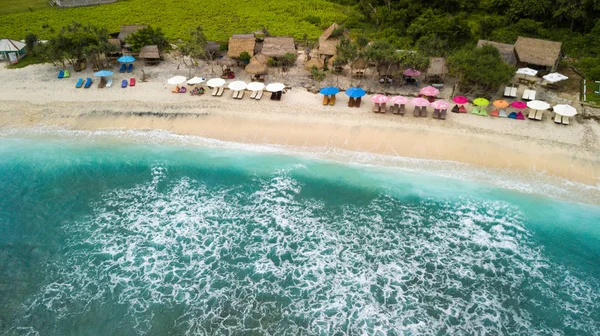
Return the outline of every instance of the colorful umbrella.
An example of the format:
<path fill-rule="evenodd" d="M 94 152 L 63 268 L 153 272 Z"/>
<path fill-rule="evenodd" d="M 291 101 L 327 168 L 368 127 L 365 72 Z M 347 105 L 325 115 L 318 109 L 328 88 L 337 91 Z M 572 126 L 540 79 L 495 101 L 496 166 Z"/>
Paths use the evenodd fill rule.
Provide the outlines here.
<path fill-rule="evenodd" d="M 225 84 L 225 80 L 221 78 L 211 78 L 206 84 L 207 86 L 212 87 L 221 87 Z"/>
<path fill-rule="evenodd" d="M 102 70 L 95 73 L 94 76 L 101 77 L 108 77 L 113 75 L 113 72 L 106 70 Z M 185 78 L 184 79 L 185 81 Z"/>
<path fill-rule="evenodd" d="M 116 60 L 120 63 L 132 63 L 136 61 L 136 60 L 133 56 L 125 55 L 127 56 L 122 56 Z"/>
<path fill-rule="evenodd" d="M 350 87 L 352 88 L 349 88 L 345 91 L 346 95 L 347 95 L 352 98 L 358 98 L 363 97 L 366 93 L 366 91 L 364 89 L 355 87 Z"/>
<path fill-rule="evenodd" d="M 487 99 L 483 98 L 477 98 L 473 101 L 474 105 L 481 106 L 487 106 L 489 105 L 489 101 Z"/>
<path fill-rule="evenodd" d="M 247 85 L 247 89 L 253 91 L 257 91 L 262 90 L 266 87 L 265 86 L 263 83 L 259 82 L 252 82 Z"/>
<path fill-rule="evenodd" d="M 372 95 L 371 99 L 374 103 L 379 104 L 386 103 L 388 102 L 390 98 L 384 95 L 380 94 L 377 94 L 373 96 Z"/>
<path fill-rule="evenodd" d="M 527 68 L 520 68 L 516 71 L 516 75 L 517 74 L 528 76 L 535 76 L 538 72 L 537 70 L 529 68 L 525 67 Z"/>
<path fill-rule="evenodd" d="M 563 116 L 570 117 L 571 117 L 577 114 L 577 110 L 573 107 L 569 105 L 563 104 L 558 104 L 553 107 L 553 111 L 558 114 Z"/>
<path fill-rule="evenodd" d="M 506 108 L 510 105 L 507 101 L 503 100 L 497 100 L 493 102 L 493 106 L 500 108 Z"/>
<path fill-rule="evenodd" d="M 450 105 L 448 102 L 442 100 L 438 100 L 434 102 L 429 105 L 435 109 L 443 110 L 447 110 L 448 109 Z"/>
<path fill-rule="evenodd" d="M 560 81 L 568 79 L 568 77 L 556 72 L 555 73 L 551 73 L 547 75 L 543 76 L 543 79 L 551 83 L 555 83 Z"/>
<path fill-rule="evenodd" d="M 265 89 L 270 92 L 279 92 L 284 90 L 285 86 L 283 83 L 270 83 L 272 84 L 268 84 Z"/>
<path fill-rule="evenodd" d="M 235 91 L 245 90 L 247 85 L 244 81 L 236 81 L 229 83 L 228 86 L 229 89 Z"/>
<path fill-rule="evenodd" d="M 405 97 L 401 96 L 395 96 L 390 99 L 390 101 L 394 104 L 403 105 L 407 103 L 408 101 L 409 100 Z"/>
<path fill-rule="evenodd" d="M 421 97 L 412 99 L 412 103 L 414 106 L 421 107 L 425 107 L 429 105 L 430 105 L 429 101 L 423 98 L 419 98 Z"/>
<path fill-rule="evenodd" d="M 547 103 L 542 101 L 536 100 L 534 100 L 527 103 L 527 107 L 528 107 L 535 110 L 546 110 L 550 108 L 550 105 Z"/>
<path fill-rule="evenodd" d="M 339 88 L 333 86 L 329 86 L 323 88 L 319 91 L 321 94 L 329 96 L 330 95 L 334 95 L 340 92 Z"/>
<path fill-rule="evenodd" d="M 408 69 L 403 72 L 403 74 L 406 76 L 411 77 L 420 76 L 421 74 L 421 72 L 417 70 L 413 69 Z"/>
<path fill-rule="evenodd" d="M 457 104 L 465 104 L 469 101 L 468 100 L 466 97 L 462 96 L 457 96 L 453 98 L 453 101 Z"/>
<path fill-rule="evenodd" d="M 421 94 L 427 96 L 435 96 L 439 94 L 440 92 L 438 89 L 432 86 L 429 86 L 422 88 L 420 91 Z"/>
<path fill-rule="evenodd" d="M 517 109 L 525 109 L 527 106 L 527 104 L 523 102 L 519 101 L 516 101 L 511 103 L 511 106 Z"/>

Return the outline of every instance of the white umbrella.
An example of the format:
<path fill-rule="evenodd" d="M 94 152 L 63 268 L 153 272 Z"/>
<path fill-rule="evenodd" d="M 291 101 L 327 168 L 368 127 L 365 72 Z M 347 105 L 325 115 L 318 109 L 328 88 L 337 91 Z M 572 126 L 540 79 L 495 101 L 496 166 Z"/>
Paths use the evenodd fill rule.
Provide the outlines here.
<path fill-rule="evenodd" d="M 276 92 L 283 91 L 283 90 L 285 87 L 285 85 L 281 83 L 271 83 L 266 86 L 266 90 L 270 92 Z"/>
<path fill-rule="evenodd" d="M 537 70 L 529 68 L 525 67 L 527 68 L 520 68 L 516 71 L 516 75 L 517 74 L 528 76 L 535 76 L 538 72 Z"/>
<path fill-rule="evenodd" d="M 265 86 L 263 83 L 259 82 L 252 82 L 247 85 L 247 89 L 253 91 L 257 91 L 262 90 L 266 87 Z"/>
<path fill-rule="evenodd" d="M 221 78 L 213 78 L 209 80 L 208 81 L 206 84 L 207 86 L 214 87 L 221 87 L 225 84 L 225 80 Z"/>
<path fill-rule="evenodd" d="M 193 85 L 198 84 L 204 83 L 205 79 L 201 77 L 195 77 L 187 81 L 187 84 Z"/>
<path fill-rule="evenodd" d="M 530 100 L 527 104 L 527 108 L 528 107 L 535 110 L 546 110 L 550 108 L 550 105 L 547 103 L 543 101 L 535 100 L 531 101 Z"/>
<path fill-rule="evenodd" d="M 246 84 L 244 81 L 235 81 L 230 83 L 229 82 L 228 88 L 231 90 L 236 91 L 245 90 L 247 85 Z"/>
<path fill-rule="evenodd" d="M 577 114 L 577 110 L 573 107 L 569 105 L 563 104 L 558 104 L 553 107 L 553 111 L 558 114 L 564 116 L 568 117 L 572 117 L 576 115 Z"/>
<path fill-rule="evenodd" d="M 555 83 L 560 81 L 568 79 L 568 77 L 563 75 L 559 73 L 550 73 L 550 74 L 543 76 L 543 79 L 551 83 Z"/>
<path fill-rule="evenodd" d="M 173 77 L 168 80 L 168 84 L 173 85 L 178 85 L 183 83 L 186 82 L 187 78 L 182 76 L 177 76 Z"/>

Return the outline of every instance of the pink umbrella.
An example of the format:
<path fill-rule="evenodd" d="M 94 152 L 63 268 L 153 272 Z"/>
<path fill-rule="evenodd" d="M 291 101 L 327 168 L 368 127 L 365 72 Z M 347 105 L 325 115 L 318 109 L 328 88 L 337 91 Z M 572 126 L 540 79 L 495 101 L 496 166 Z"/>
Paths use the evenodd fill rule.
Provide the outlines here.
<path fill-rule="evenodd" d="M 527 104 L 523 102 L 519 101 L 516 101 L 511 103 L 511 106 L 518 109 L 523 109 L 527 108 Z"/>
<path fill-rule="evenodd" d="M 403 74 L 406 76 L 411 77 L 420 76 L 421 72 L 418 71 L 414 69 L 408 69 L 403 72 Z"/>
<path fill-rule="evenodd" d="M 408 101 L 409 100 L 405 97 L 401 96 L 395 96 L 390 99 L 390 101 L 394 104 L 403 105 L 407 103 Z"/>
<path fill-rule="evenodd" d="M 428 100 L 418 97 L 420 98 L 416 98 L 412 99 L 412 104 L 417 107 L 425 107 L 429 105 L 430 104 Z"/>
<path fill-rule="evenodd" d="M 453 101 L 457 104 L 465 104 L 469 101 L 468 100 L 466 97 L 462 96 L 457 96 L 453 98 Z"/>
<path fill-rule="evenodd" d="M 373 96 L 372 95 L 371 99 L 374 103 L 378 104 L 387 103 L 389 99 L 390 98 L 386 96 L 381 94 L 377 94 Z"/>
<path fill-rule="evenodd" d="M 435 96 L 439 94 L 440 92 L 439 90 L 432 86 L 429 86 L 422 88 L 420 91 L 421 94 L 425 96 Z"/>
<path fill-rule="evenodd" d="M 448 102 L 442 100 L 438 100 L 434 102 L 429 105 L 435 109 L 443 110 L 447 110 L 448 109 L 450 105 Z"/>

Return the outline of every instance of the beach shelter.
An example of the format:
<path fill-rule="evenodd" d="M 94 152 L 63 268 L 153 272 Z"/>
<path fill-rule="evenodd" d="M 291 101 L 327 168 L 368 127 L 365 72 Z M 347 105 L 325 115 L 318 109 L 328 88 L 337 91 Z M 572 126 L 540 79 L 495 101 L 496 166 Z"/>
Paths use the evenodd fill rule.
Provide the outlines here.
<path fill-rule="evenodd" d="M 464 96 L 455 96 L 452 100 L 456 104 L 452 109 L 451 111 L 455 113 L 466 113 L 467 111 L 464 106 L 464 104 L 468 103 L 468 99 Z M 460 104 L 460 108 L 459 106 Z"/>
<path fill-rule="evenodd" d="M 412 104 L 416 107 L 426 107 L 430 105 L 430 102 L 427 100 L 423 98 L 417 97 L 419 98 L 415 98 L 411 100 Z"/>
<path fill-rule="evenodd" d="M 253 91 L 257 91 L 264 90 L 265 86 L 263 83 L 259 82 L 252 82 L 247 85 L 247 89 Z"/>
<path fill-rule="evenodd" d="M 446 110 L 449 108 L 450 104 L 447 102 L 443 100 L 438 100 L 434 102 L 429 105 L 435 109 L 442 110 Z"/>
<path fill-rule="evenodd" d="M 224 86 L 225 82 L 225 80 L 221 78 L 212 78 L 206 82 L 206 85 L 210 87 L 220 87 Z"/>
<path fill-rule="evenodd" d="M 535 120 L 541 121 L 543 117 L 543 112 L 551 107 L 548 103 L 538 100 L 534 100 L 527 103 L 527 107 L 531 109 L 531 110 L 528 117 Z"/>
<path fill-rule="evenodd" d="M 568 79 L 568 77 L 556 72 L 555 73 L 551 73 L 547 75 L 543 76 L 543 79 L 550 83 L 555 83 Z"/>
<path fill-rule="evenodd" d="M 243 81 L 234 81 L 228 84 L 228 88 L 233 91 L 238 91 L 245 90 L 247 86 L 247 84 Z"/>
<path fill-rule="evenodd" d="M 526 76 L 524 77 L 531 76 L 536 76 L 538 72 L 537 70 L 526 67 L 524 68 L 519 68 L 516 72 L 516 74 Z"/>
<path fill-rule="evenodd" d="M 336 94 L 340 92 L 339 88 L 333 86 L 329 86 L 323 88 L 319 91 L 320 93 L 327 96 L 331 96 Z"/>
<path fill-rule="evenodd" d="M 439 94 L 440 92 L 438 89 L 432 86 L 428 86 L 426 87 L 425 87 L 420 90 L 420 94 L 424 95 L 425 96 L 433 97 Z"/>
<path fill-rule="evenodd" d="M 411 77 L 416 77 L 421 75 L 421 72 L 417 70 L 413 69 L 407 69 L 403 72 L 404 76 Z"/>
<path fill-rule="evenodd" d="M 12 63 L 16 63 L 21 58 L 25 55 L 25 43 L 18 41 L 10 39 L 0 39 L 0 59 L 9 59 Z"/>
<path fill-rule="evenodd" d="M 484 98 L 477 98 L 472 102 L 475 106 L 472 111 L 471 113 L 474 114 L 483 116 L 487 116 L 488 115 L 486 107 L 489 105 L 489 100 L 488 100 Z"/>
<path fill-rule="evenodd" d="M 563 115 L 561 116 L 571 117 L 575 116 L 577 114 L 577 110 L 573 107 L 569 105 L 563 104 L 558 104 L 553 107 L 553 111 L 558 114 Z"/>
<path fill-rule="evenodd" d="M 205 79 L 201 77 L 194 77 L 186 82 L 188 83 L 186 84 L 193 85 L 200 84 L 205 82 Z"/>
<path fill-rule="evenodd" d="M 120 63 L 132 63 L 136 61 L 135 57 L 127 55 L 117 58 L 119 59 L 116 60 Z"/>
<path fill-rule="evenodd" d="M 377 104 L 383 104 L 388 102 L 390 98 L 382 94 L 377 94 L 371 97 L 372 102 L 376 103 Z"/>
<path fill-rule="evenodd" d="M 168 80 L 168 84 L 171 85 L 179 85 L 185 82 L 186 82 L 187 78 L 183 76 L 174 76 Z"/>
<path fill-rule="evenodd" d="M 267 85 L 265 89 L 270 92 L 279 92 L 284 90 L 285 86 L 283 83 L 271 83 Z"/>
<path fill-rule="evenodd" d="M 109 77 L 113 75 L 113 72 L 111 71 L 106 70 L 102 70 L 95 73 L 94 72 L 94 76 L 99 77 Z"/>
<path fill-rule="evenodd" d="M 391 98 L 390 97 L 390 102 L 396 105 L 405 105 L 407 102 L 408 104 L 408 98 L 407 98 L 403 96 L 395 96 Z"/>
<path fill-rule="evenodd" d="M 364 89 L 356 87 L 353 87 L 349 88 L 345 91 L 346 95 L 347 95 L 352 98 L 358 98 L 363 97 L 366 93 L 366 91 Z"/>
<path fill-rule="evenodd" d="M 499 117 L 505 117 L 507 116 L 506 112 L 506 108 L 511 105 L 510 104 L 510 103 L 504 100 L 497 100 L 492 103 L 492 105 L 497 108 L 493 110 L 490 114 L 490 116 Z"/>

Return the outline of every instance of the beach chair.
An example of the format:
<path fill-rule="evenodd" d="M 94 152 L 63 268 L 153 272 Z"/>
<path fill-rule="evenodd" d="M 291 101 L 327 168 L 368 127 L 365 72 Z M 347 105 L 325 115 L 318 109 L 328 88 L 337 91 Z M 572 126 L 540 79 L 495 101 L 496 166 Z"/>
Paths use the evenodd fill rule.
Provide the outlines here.
<path fill-rule="evenodd" d="M 423 106 L 422 108 L 421 106 L 420 112 L 420 116 L 423 117 L 427 117 L 428 115 L 427 107 Z"/>
<path fill-rule="evenodd" d="M 508 118 L 513 119 L 517 119 L 517 112 L 514 111 L 512 112 L 508 115 Z"/>
<path fill-rule="evenodd" d="M 358 108 L 359 107 L 361 106 L 362 97 L 361 99 L 360 97 L 355 100 L 355 104 L 354 106 Z"/>
<path fill-rule="evenodd" d="M 478 107 L 474 106 L 471 112 L 471 114 L 479 115 L 480 112 L 479 111 Z"/>
<path fill-rule="evenodd" d="M 440 117 L 440 110 L 438 109 L 434 109 L 432 117 L 434 119 L 439 119 Z"/>
<path fill-rule="evenodd" d="M 255 98 L 256 100 L 260 100 L 261 99 L 263 94 L 263 90 L 259 90 L 257 93 L 256 97 Z"/>
<path fill-rule="evenodd" d="M 112 87 L 113 81 L 113 79 L 111 78 L 109 78 L 106 83 L 106 86 L 104 87 L 108 88 Z"/>
<path fill-rule="evenodd" d="M 544 111 L 542 110 L 538 110 L 540 111 L 537 111 L 535 116 L 535 120 L 541 121 L 543 119 L 543 115 Z"/>
<path fill-rule="evenodd" d="M 500 110 L 496 109 L 492 111 L 492 113 L 491 111 L 489 115 L 493 117 L 498 117 L 499 115 L 499 111 Z"/>
<path fill-rule="evenodd" d="M 121 69 L 120 67 L 119 73 L 125 73 L 127 66 L 126 64 L 122 64 Z"/>
<path fill-rule="evenodd" d="M 413 113 L 414 117 L 420 117 L 420 112 L 419 107 L 415 106 L 414 109 Z"/>
<path fill-rule="evenodd" d="M 237 99 L 243 99 L 243 98 L 245 94 L 245 90 L 240 90 L 238 94 Z"/>
<path fill-rule="evenodd" d="M 276 100 L 276 92 L 272 92 L 270 99 L 271 100 Z M 329 101 L 330 100 L 327 100 L 327 104 L 323 104 L 326 105 L 327 105 Z"/>
<path fill-rule="evenodd" d="M 81 88 L 83 85 L 83 78 L 79 78 L 77 82 L 75 87 L 77 88 Z"/>
<path fill-rule="evenodd" d="M 506 86 L 504 90 L 504 97 L 511 97 L 511 88 L 510 86 Z"/>
<path fill-rule="evenodd" d="M 533 90 L 530 90 L 529 95 L 529 100 L 535 100 L 536 98 L 536 94 L 537 92 Z"/>
<path fill-rule="evenodd" d="M 406 105 L 402 104 L 398 107 L 398 114 L 401 114 L 399 115 L 404 116 L 405 112 L 405 106 Z"/>
<path fill-rule="evenodd" d="M 516 115 L 516 119 L 519 120 L 525 120 L 524 114 L 522 112 L 518 112 Z"/>
<path fill-rule="evenodd" d="M 393 104 L 391 107 L 390 105 L 389 112 L 393 114 L 397 114 L 398 104 Z"/>
<path fill-rule="evenodd" d="M 459 107 L 456 103 L 453 108 L 452 107 L 451 112 L 455 113 L 459 113 Z"/>
<path fill-rule="evenodd" d="M 555 114 L 554 121 L 555 123 L 560 124 L 562 123 L 562 116 L 558 114 Z"/>
<path fill-rule="evenodd" d="M 70 72 L 66 69 L 64 70 L 64 74 L 63 78 L 70 78 Z"/>
<path fill-rule="evenodd" d="M 382 113 L 386 113 L 387 111 L 387 107 L 386 103 L 382 103 L 381 105 L 380 112 Z"/>
<path fill-rule="evenodd" d="M 102 76 L 98 85 L 98 88 L 104 88 L 106 85 L 106 79 L 103 77 Z"/>
<path fill-rule="evenodd" d="M 225 87 L 224 89 L 224 87 L 220 87 L 217 93 L 217 96 L 220 97 L 224 94 Z"/>
<path fill-rule="evenodd" d="M 440 115 L 440 119 L 442 120 L 446 120 L 447 114 L 447 110 L 441 110 Z"/>
<path fill-rule="evenodd" d="M 256 96 L 258 92 L 258 91 L 255 90 L 251 92 L 250 97 L 252 99 L 254 99 Z"/>
<path fill-rule="evenodd" d="M 379 113 L 380 109 L 380 104 L 376 103 L 375 103 L 373 107 L 372 111 L 376 113 Z"/>
<path fill-rule="evenodd" d="M 354 107 L 355 101 L 353 97 L 350 97 L 348 103 L 348 107 Z"/>
<path fill-rule="evenodd" d="M 129 85 L 129 86 L 133 86 L 131 87 L 135 86 L 136 82 L 136 79 L 134 78 L 130 78 Z"/>
<path fill-rule="evenodd" d="M 569 117 L 565 116 L 563 116 L 562 119 L 562 124 L 564 125 L 568 125 L 570 124 L 570 120 Z"/>
<path fill-rule="evenodd" d="M 513 87 L 511 88 L 511 92 L 510 96 L 514 98 L 518 97 L 517 96 L 517 87 Z"/>
<path fill-rule="evenodd" d="M 529 110 L 528 118 L 533 120 L 535 119 L 535 115 L 536 111 L 532 109 Z"/>
<path fill-rule="evenodd" d="M 131 73 L 133 69 L 133 65 L 132 63 L 128 65 L 127 69 L 127 73 Z"/>
<path fill-rule="evenodd" d="M 64 71 L 62 70 L 60 70 L 57 76 L 58 79 L 60 79 L 64 78 Z"/>
<path fill-rule="evenodd" d="M 128 85 L 128 83 L 126 79 L 123 79 L 121 85 L 122 88 L 126 88 Z"/>
<path fill-rule="evenodd" d="M 276 100 L 279 101 L 281 100 L 283 92 L 282 91 L 278 91 L 280 92 L 277 92 L 276 96 Z M 335 95 L 333 98 L 334 104 L 335 102 Z M 334 105 L 331 103 L 330 101 L 330 105 Z"/>
<path fill-rule="evenodd" d="M 329 103 L 329 101 L 330 97 L 326 95 L 324 95 L 322 104 L 324 105 L 328 105 Z M 271 99 L 275 99 L 273 97 L 273 95 Z"/>
<path fill-rule="evenodd" d="M 238 96 L 239 91 L 237 90 L 232 90 L 232 98 L 236 99 Z"/>
<path fill-rule="evenodd" d="M 337 96 L 333 95 L 329 102 L 330 107 L 331 106 L 334 106 L 336 101 L 336 97 Z M 282 96 L 278 95 L 278 99 L 276 100 L 280 100 L 280 97 Z"/>
<path fill-rule="evenodd" d="M 212 96 L 216 96 L 218 92 L 219 88 L 218 87 L 214 87 L 211 94 Z"/>
<path fill-rule="evenodd" d="M 463 106 L 465 105 L 460 105 L 459 109 L 459 113 L 467 113 L 467 109 Z"/>
<path fill-rule="evenodd" d="M 84 88 L 90 88 L 93 82 L 92 78 L 87 78 L 85 84 L 84 83 Z"/>
<path fill-rule="evenodd" d="M 501 117 L 506 118 L 507 116 L 506 110 L 505 109 L 501 109 L 500 108 L 498 117 Z"/>
<path fill-rule="evenodd" d="M 481 108 L 479 112 L 479 115 L 482 116 L 488 116 L 488 112 L 486 108 Z"/>

